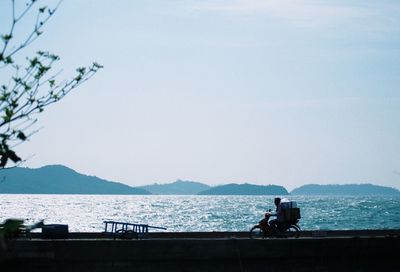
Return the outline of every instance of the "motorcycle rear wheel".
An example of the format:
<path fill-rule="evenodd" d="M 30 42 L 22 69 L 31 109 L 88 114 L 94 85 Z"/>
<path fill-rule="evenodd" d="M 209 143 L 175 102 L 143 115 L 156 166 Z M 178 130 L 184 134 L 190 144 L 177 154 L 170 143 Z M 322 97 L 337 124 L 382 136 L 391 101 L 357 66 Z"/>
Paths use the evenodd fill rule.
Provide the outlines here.
<path fill-rule="evenodd" d="M 286 237 L 291 238 L 299 238 L 300 234 L 300 231 L 298 227 L 294 225 L 292 225 L 286 230 L 285 235 Z"/>

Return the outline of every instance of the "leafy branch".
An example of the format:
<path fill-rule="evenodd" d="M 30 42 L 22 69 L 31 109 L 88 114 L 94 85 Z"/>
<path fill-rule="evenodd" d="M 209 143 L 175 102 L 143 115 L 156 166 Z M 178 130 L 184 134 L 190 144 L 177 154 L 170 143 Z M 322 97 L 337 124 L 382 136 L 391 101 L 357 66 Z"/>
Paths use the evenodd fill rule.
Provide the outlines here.
<path fill-rule="evenodd" d="M 30 33 L 21 41 L 15 41 L 14 35 L 16 27 L 23 17 L 33 11 L 38 0 L 30 0 L 19 15 L 16 14 L 15 0 L 11 0 L 12 14 L 12 20 L 10 30 L 5 34 L 1 35 L 2 46 L 0 46 L 0 69 L 6 69 L 10 70 L 11 78 L 7 84 L 0 84 L 0 168 L 4 168 L 10 160 L 14 163 L 19 163 L 21 159 L 13 149 L 18 144 L 28 139 L 35 131 L 31 130 L 32 125 L 37 121 L 35 114 L 43 112 L 46 107 L 60 100 L 84 82 L 88 80 L 103 67 L 94 61 L 90 66 L 77 68 L 76 75 L 69 79 L 58 80 L 59 73 L 53 74 L 51 73 L 53 65 L 61 59 L 57 56 L 46 51 L 39 51 L 32 57 L 27 57 L 23 66 L 15 63 L 15 55 L 33 42 L 43 33 L 42 28 L 45 25 L 58 9 L 61 2 L 60 0 L 54 8 L 42 7 L 36 8 L 36 20 Z"/>

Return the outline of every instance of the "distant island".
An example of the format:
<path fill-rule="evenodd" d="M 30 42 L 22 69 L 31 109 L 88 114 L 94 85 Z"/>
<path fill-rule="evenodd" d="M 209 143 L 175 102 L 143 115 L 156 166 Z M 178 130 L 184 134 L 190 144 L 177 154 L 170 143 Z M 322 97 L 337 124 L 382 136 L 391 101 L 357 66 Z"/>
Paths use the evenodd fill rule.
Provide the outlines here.
<path fill-rule="evenodd" d="M 191 181 L 186 181 L 178 180 L 172 183 L 158 184 L 156 184 L 148 185 L 139 187 L 153 194 L 162 195 L 195 195 L 202 191 L 206 190 L 210 188 L 211 187 L 207 185 L 202 183 Z"/>
<path fill-rule="evenodd" d="M 60 165 L 49 165 L 37 169 L 23 168 L 18 167 L 14 168 L 6 169 L 0 171 L 0 193 L 15 194 L 100 194 L 147 195 L 151 193 L 141 188 L 136 188 L 120 183 L 109 181 L 92 176 L 83 175 L 67 167 Z"/>
<path fill-rule="evenodd" d="M 246 184 L 230 184 L 213 187 L 207 190 L 200 192 L 199 195 L 289 195 L 288 191 L 284 187 L 276 185 L 265 185 L 267 186 L 259 185 L 255 185 L 244 183 Z"/>
<path fill-rule="evenodd" d="M 369 195 L 400 195 L 400 191 L 394 188 L 375 185 L 369 184 L 349 184 L 339 185 L 333 184 L 329 185 L 307 184 L 309 185 L 304 185 L 291 191 L 291 195 L 360 195 L 364 196 Z"/>
<path fill-rule="evenodd" d="M 110 181 L 93 176 L 84 175 L 62 165 L 50 165 L 35 169 L 18 167 L 0 170 L 0 194 L 88 194 L 143 195 L 155 194 L 156 195 L 267 195 L 282 196 L 289 195 L 288 191 L 282 186 L 276 185 L 233 184 L 229 184 L 216 186 L 210 186 L 199 182 L 178 180 L 170 183 L 158 184 L 157 183 L 138 187 L 134 187 L 118 182 Z M 308 184 L 295 189 L 289 193 L 295 195 L 358 195 L 362 196 L 369 195 L 400 195 L 400 191 L 398 189 L 370 184 L 321 185 L 315 184 Z"/>

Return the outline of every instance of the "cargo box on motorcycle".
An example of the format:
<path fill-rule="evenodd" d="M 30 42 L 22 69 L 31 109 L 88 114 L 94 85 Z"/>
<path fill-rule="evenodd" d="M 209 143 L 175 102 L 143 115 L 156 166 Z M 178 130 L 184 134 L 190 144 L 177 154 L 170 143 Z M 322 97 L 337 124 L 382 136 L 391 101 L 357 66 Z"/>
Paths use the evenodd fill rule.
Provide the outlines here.
<path fill-rule="evenodd" d="M 299 208 L 297 208 L 297 203 L 294 201 L 284 201 L 284 199 L 281 203 L 281 207 L 283 211 L 285 221 L 290 222 L 297 222 L 301 217 Z"/>
<path fill-rule="evenodd" d="M 285 221 L 290 222 L 297 222 L 301 217 L 300 213 L 300 209 L 298 208 L 288 208 L 290 209 L 283 210 L 284 216 Z"/>

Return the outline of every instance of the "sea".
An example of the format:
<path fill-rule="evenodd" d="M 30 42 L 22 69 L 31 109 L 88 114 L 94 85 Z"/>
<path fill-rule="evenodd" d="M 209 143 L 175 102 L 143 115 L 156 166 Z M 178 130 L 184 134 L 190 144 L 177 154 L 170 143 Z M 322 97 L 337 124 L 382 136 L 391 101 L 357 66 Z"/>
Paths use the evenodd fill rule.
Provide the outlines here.
<path fill-rule="evenodd" d="M 152 195 L 148 196 L 136 195 L 36 195 L 0 194 L 0 223 L 9 218 L 17 218 L 25 220 L 26 225 L 42 220 L 47 224 L 68 224 L 70 232 L 100 232 L 104 230 L 104 221 L 108 220 L 140 224 L 147 224 L 151 226 L 167 228 L 167 232 L 193 232 L 232 231 L 247 231 L 261 219 L 267 210 L 274 209 L 273 196 L 188 196 Z M 400 229 L 400 196 L 289 196 L 290 200 L 296 201 L 301 211 L 300 227 L 304 230 L 343 230 L 366 229 Z"/>

